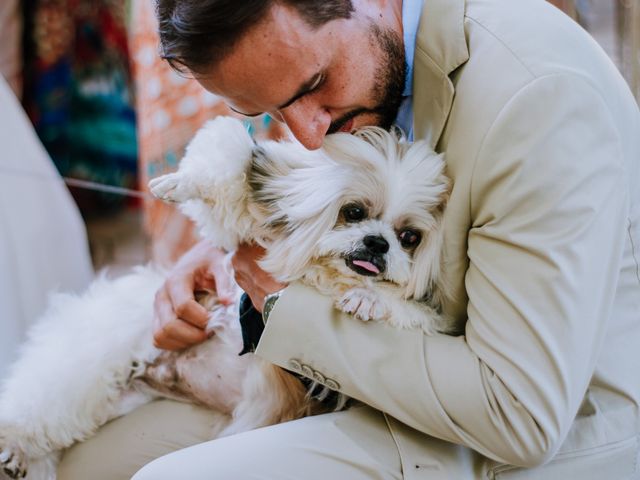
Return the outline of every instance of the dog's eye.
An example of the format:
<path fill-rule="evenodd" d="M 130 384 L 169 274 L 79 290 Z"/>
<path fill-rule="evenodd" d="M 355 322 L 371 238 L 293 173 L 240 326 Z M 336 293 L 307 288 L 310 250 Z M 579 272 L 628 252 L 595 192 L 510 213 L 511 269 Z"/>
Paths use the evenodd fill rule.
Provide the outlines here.
<path fill-rule="evenodd" d="M 411 229 L 405 229 L 400 232 L 398 236 L 402 247 L 407 249 L 414 248 L 420 243 L 421 239 L 421 235 L 418 231 Z"/>
<path fill-rule="evenodd" d="M 349 204 L 342 208 L 342 214 L 346 222 L 353 223 L 359 222 L 366 218 L 367 214 L 366 208 L 359 204 Z"/>

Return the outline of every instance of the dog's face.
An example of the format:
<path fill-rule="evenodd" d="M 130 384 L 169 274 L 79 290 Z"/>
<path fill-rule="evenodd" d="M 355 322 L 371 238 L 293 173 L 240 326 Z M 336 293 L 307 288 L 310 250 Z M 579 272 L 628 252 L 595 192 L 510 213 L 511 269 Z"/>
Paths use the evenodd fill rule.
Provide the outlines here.
<path fill-rule="evenodd" d="M 394 135 L 377 128 L 366 128 L 355 135 L 339 134 L 328 137 L 322 150 L 316 153 L 310 152 L 306 167 L 294 169 L 296 175 L 267 187 L 269 174 L 265 169 L 261 180 L 253 184 L 258 202 L 268 197 L 272 214 L 270 221 L 276 233 L 264 264 L 268 270 L 278 272 L 283 278 L 293 279 L 312 263 L 330 267 L 343 277 L 366 277 L 370 279 L 391 282 L 404 288 L 406 298 L 421 298 L 432 288 L 439 275 L 442 237 L 441 220 L 450 184 L 443 173 L 444 165 L 442 157 L 432 152 L 425 143 L 407 144 Z M 276 149 L 261 152 L 266 163 L 282 166 L 290 152 Z M 272 188 L 265 197 L 263 188 Z"/>
<path fill-rule="evenodd" d="M 310 266 L 329 268 L 329 276 L 352 277 L 366 282 L 379 281 L 390 282 L 401 287 L 406 298 L 422 299 L 427 293 L 435 294 L 440 274 L 440 258 L 442 243 L 442 218 L 450 184 L 445 175 L 443 158 L 432 151 L 426 142 L 407 143 L 396 134 L 374 127 L 363 128 L 354 134 L 337 134 L 326 137 L 322 150 L 308 151 L 298 143 L 268 141 L 255 145 L 242 123 L 232 118 L 220 117 L 206 124 L 192 140 L 178 171 L 152 180 L 151 189 L 161 199 L 181 203 L 182 211 L 195 221 L 203 235 L 216 245 L 232 250 L 241 242 L 254 242 L 266 247 L 267 254 L 260 264 L 266 271 L 283 281 L 297 280 L 309 273 Z"/>

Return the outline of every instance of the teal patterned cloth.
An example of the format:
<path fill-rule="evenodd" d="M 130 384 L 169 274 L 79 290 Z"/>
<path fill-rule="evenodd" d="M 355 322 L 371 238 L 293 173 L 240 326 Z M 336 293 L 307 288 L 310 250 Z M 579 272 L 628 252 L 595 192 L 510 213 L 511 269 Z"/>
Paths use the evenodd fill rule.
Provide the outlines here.
<path fill-rule="evenodd" d="M 25 106 L 45 147 L 62 175 L 123 187 L 137 188 L 137 151 L 136 124 L 126 25 L 126 2 L 122 0 L 25 0 L 26 44 L 26 67 Z M 118 196 L 71 190 L 85 215 L 99 213 L 121 206 L 126 200 Z"/>

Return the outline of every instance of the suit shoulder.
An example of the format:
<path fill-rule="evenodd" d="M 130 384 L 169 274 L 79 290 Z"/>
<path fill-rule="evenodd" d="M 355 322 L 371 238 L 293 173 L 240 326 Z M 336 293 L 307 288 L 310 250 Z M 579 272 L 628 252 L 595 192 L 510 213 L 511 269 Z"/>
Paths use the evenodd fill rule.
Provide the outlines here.
<path fill-rule="evenodd" d="M 538 77 L 561 73 L 573 73 L 579 76 L 599 78 L 604 70 L 609 76 L 618 74 L 616 68 L 603 50 L 587 32 L 568 16 L 547 2 L 536 0 L 520 0 L 516 2 L 508 0 L 468 0 L 465 12 L 465 24 L 471 55 L 475 52 L 481 54 L 490 49 L 496 57 L 499 53 L 503 62 L 512 62 L 533 77 Z"/>

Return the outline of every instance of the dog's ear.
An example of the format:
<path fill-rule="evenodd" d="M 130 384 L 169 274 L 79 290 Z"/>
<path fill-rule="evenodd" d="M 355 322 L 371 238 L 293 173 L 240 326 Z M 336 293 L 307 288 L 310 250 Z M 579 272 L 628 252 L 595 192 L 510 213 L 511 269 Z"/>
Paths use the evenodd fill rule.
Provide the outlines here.
<path fill-rule="evenodd" d="M 270 156 L 262 146 L 255 144 L 252 151 L 250 166 L 247 173 L 247 181 L 250 189 L 250 193 L 252 201 L 258 204 L 268 212 L 273 213 L 277 210 L 277 203 L 283 194 L 273 185 L 290 171 L 285 164 L 279 164 L 274 157 Z"/>
<path fill-rule="evenodd" d="M 254 148 L 251 166 L 248 176 L 253 205 L 260 210 L 264 220 L 261 227 L 270 241 L 267 255 L 262 262 L 263 268 L 277 275 L 284 275 L 288 278 L 295 278 L 307 265 L 316 246 L 322 235 L 332 228 L 337 217 L 337 203 L 344 188 L 345 178 L 340 167 L 321 151 L 309 151 L 297 143 L 285 143 L 265 142 L 260 146 Z"/>
<path fill-rule="evenodd" d="M 407 298 L 421 299 L 427 296 L 435 306 L 441 301 L 441 292 L 447 290 L 442 288 L 442 255 L 444 244 L 444 212 L 450 194 L 451 182 L 445 174 L 446 167 L 443 155 L 434 153 L 425 142 L 416 142 L 405 151 L 398 167 L 404 169 L 407 178 L 418 179 L 416 182 L 407 181 L 408 187 L 412 192 L 421 208 L 429 216 L 423 217 L 424 239 L 414 253 L 414 262 L 409 283 L 405 294 Z"/>
<path fill-rule="evenodd" d="M 419 245 L 414 253 L 414 261 L 409 282 L 406 288 L 405 297 L 420 300 L 426 298 L 433 301 L 435 306 L 440 306 L 441 294 L 441 285 L 442 255 L 444 235 L 443 220 L 443 211 L 438 211 L 434 217 L 434 227 L 428 233 L 421 244 Z"/>

